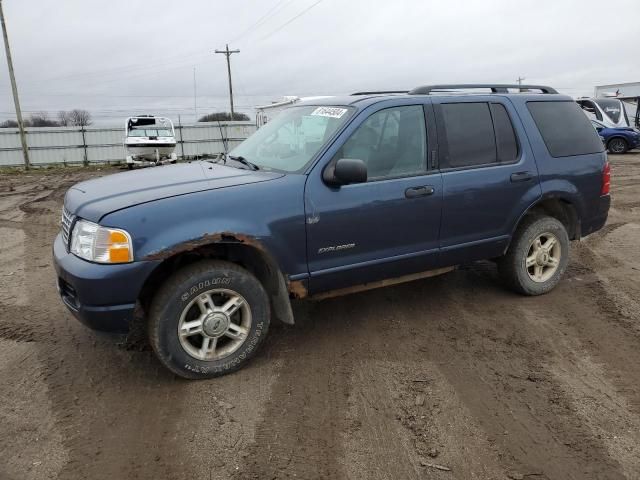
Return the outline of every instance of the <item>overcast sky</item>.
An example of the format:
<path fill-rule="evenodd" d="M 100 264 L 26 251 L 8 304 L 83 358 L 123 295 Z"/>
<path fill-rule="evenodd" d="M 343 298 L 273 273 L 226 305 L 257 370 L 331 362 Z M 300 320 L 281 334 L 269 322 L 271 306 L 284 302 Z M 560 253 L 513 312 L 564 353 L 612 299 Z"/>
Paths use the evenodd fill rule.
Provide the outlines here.
<path fill-rule="evenodd" d="M 97 124 L 118 124 L 130 113 L 164 113 L 189 123 L 194 117 L 194 66 L 196 70 L 198 114 L 229 109 L 225 57 L 212 52 L 226 43 L 242 52 L 231 57 L 236 109 L 252 114 L 252 107 L 288 95 L 336 94 L 369 89 L 406 89 L 426 83 L 515 82 L 518 76 L 526 77 L 526 82 L 548 84 L 574 96 L 591 94 L 595 85 L 640 81 L 640 0 L 539 0 L 533 1 L 503 0 L 487 1 L 437 0 L 182 0 L 3 0 L 22 106 L 27 115 L 34 111 L 49 111 L 52 117 L 60 109 L 85 108 L 91 111 Z M 0 120 L 15 117 L 4 55 L 0 57 Z"/>

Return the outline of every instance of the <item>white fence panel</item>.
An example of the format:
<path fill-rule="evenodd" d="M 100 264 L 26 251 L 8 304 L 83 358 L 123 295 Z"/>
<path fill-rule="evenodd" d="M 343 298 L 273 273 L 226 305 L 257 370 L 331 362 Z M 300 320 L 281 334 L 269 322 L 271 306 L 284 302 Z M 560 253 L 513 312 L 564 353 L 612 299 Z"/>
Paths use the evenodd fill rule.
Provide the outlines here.
<path fill-rule="evenodd" d="M 31 162 L 35 165 L 71 163 L 112 163 L 124 161 L 125 155 L 123 147 L 124 130 L 120 128 L 76 127 L 32 127 L 27 129 L 27 141 Z M 223 139 L 226 139 L 228 149 L 233 148 L 255 131 L 255 125 L 249 122 L 207 122 L 193 125 L 175 126 L 177 143 L 176 154 L 182 158 L 215 154 L 225 151 Z M 23 165 L 23 158 L 18 129 L 0 129 L 0 166 Z"/>
<path fill-rule="evenodd" d="M 29 148 L 29 157 L 31 164 L 38 165 L 76 163 L 82 163 L 84 159 L 84 152 L 82 148 L 73 147 L 67 148 L 53 148 Z M 18 164 L 18 165 L 23 164 L 22 150 L 18 150 L 16 153 L 19 160 L 17 163 L 14 158 L 13 165 Z"/>

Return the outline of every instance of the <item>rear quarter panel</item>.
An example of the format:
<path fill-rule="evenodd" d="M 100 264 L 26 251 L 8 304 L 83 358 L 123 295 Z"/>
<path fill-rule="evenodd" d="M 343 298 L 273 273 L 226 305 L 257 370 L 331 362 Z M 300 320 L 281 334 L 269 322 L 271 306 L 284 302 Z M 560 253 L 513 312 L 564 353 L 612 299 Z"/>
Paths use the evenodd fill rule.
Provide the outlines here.
<path fill-rule="evenodd" d="M 594 216 L 601 215 L 601 201 L 602 173 L 607 157 L 605 152 L 574 156 L 560 157 L 552 157 L 526 105 L 528 97 L 518 98 L 514 96 L 511 101 L 517 105 L 520 117 L 526 129 L 530 144 L 535 154 L 542 194 L 542 199 L 557 198 L 570 202 L 575 208 L 581 224 L 588 224 Z"/>

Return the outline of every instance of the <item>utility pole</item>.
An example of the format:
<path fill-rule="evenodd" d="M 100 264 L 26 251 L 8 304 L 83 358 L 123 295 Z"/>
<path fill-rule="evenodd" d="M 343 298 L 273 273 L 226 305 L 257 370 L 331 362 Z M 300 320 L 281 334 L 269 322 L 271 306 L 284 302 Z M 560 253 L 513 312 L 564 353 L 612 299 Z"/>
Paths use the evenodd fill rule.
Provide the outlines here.
<path fill-rule="evenodd" d="M 197 100 L 196 79 L 196 69 L 194 66 L 193 71 L 193 76 L 194 96 L 194 114 L 195 118 L 194 123 L 197 123 L 198 119 L 197 112 Z"/>
<path fill-rule="evenodd" d="M 230 63 L 230 58 L 231 54 L 236 53 L 240 53 L 240 50 L 230 50 L 227 43 L 225 50 L 215 50 L 215 54 L 224 54 L 226 57 L 228 73 L 229 91 L 230 99 L 231 115 L 231 119 L 234 120 L 234 114 L 233 95 L 231 74 Z"/>
<path fill-rule="evenodd" d="M 517 81 L 520 86 L 522 85 L 522 81 L 526 80 L 526 78 L 518 76 Z"/>
<path fill-rule="evenodd" d="M 17 87 L 14 72 L 10 49 L 8 37 L 2 5 L 2 0 L 0 0 L 0 21 L 2 29 L 8 66 L 9 75 L 11 80 L 12 90 L 17 119 L 20 135 L 23 152 L 25 169 L 29 169 L 30 165 L 27 145 L 23 121 L 19 101 Z"/>

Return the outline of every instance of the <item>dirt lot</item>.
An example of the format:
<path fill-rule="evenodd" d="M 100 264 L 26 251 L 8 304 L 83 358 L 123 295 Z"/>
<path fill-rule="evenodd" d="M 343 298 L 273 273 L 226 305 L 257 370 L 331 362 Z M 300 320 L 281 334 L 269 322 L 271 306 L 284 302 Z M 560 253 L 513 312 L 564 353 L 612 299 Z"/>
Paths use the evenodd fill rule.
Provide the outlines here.
<path fill-rule="evenodd" d="M 296 305 L 298 326 L 275 326 L 253 364 L 235 374 L 212 381 L 190 382 L 177 379 L 160 366 L 149 349 L 96 335 L 71 318 L 57 297 L 50 255 L 51 243 L 57 231 L 64 191 L 76 181 L 107 172 L 67 170 L 26 175 L 1 175 L 0 186 L 0 479 L 281 479 L 595 479 L 640 478 L 640 153 L 613 157 L 613 206 L 607 228 L 573 246 L 569 272 L 556 290 L 544 297 L 524 298 L 501 289 L 492 263 L 479 263 L 437 278 L 320 302 Z"/>

